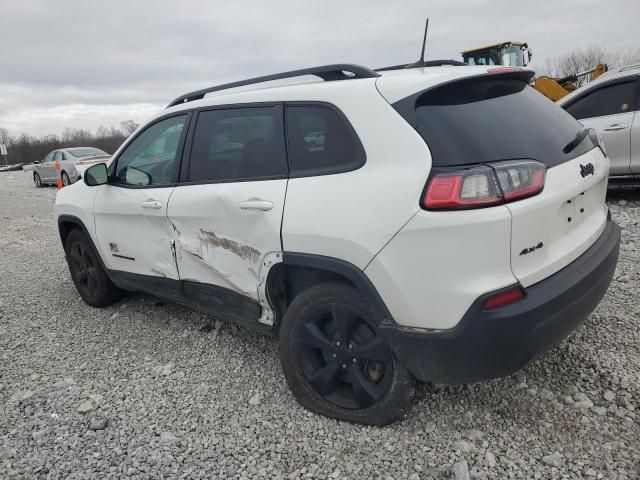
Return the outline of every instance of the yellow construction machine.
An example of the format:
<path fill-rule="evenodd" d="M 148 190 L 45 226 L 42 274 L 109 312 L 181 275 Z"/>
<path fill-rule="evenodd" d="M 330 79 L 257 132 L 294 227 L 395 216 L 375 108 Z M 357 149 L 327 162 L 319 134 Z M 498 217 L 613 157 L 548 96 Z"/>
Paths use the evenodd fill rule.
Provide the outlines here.
<path fill-rule="evenodd" d="M 606 72 L 608 68 L 606 64 L 598 64 L 593 69 L 559 78 L 545 77 L 547 76 L 536 77 L 532 79 L 532 86 L 537 90 L 552 100 L 557 101 L 580 87 L 576 83 L 579 78 L 591 74 L 590 81 L 594 80 Z"/>
<path fill-rule="evenodd" d="M 526 66 L 531 59 L 532 53 L 526 42 L 503 42 L 497 44 L 491 45 L 462 52 L 463 62 L 472 65 L 493 65 L 516 66 Z"/>
<path fill-rule="evenodd" d="M 532 52 L 526 42 L 503 42 L 462 52 L 463 61 L 470 65 L 497 65 L 519 67 L 527 66 L 532 57 Z M 595 79 L 606 72 L 608 68 L 606 64 L 598 64 L 593 69 L 559 78 L 543 76 L 533 78 L 531 83 L 534 88 L 555 102 L 578 88 L 577 80 L 586 75 L 591 75 L 590 81 Z"/>

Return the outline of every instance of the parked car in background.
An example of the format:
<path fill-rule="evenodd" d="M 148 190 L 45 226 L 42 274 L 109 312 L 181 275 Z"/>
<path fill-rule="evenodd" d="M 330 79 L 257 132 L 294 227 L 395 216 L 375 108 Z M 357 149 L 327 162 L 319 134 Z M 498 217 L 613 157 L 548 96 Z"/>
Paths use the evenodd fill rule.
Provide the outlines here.
<path fill-rule="evenodd" d="M 38 187 L 49 184 L 56 184 L 58 178 L 55 166 L 55 161 L 60 161 L 61 165 L 61 171 L 60 176 L 63 186 L 67 186 L 81 178 L 81 174 L 87 167 L 96 163 L 105 162 L 110 158 L 111 155 L 95 147 L 71 147 L 73 148 L 58 149 L 51 152 L 41 161 L 34 162 L 32 169 L 34 184 Z"/>
<path fill-rule="evenodd" d="M 640 105 L 640 64 L 609 71 L 584 87 L 575 91 L 558 101 L 558 104 L 587 127 L 595 128 L 602 137 L 610 162 L 610 177 L 612 181 L 633 181 L 640 180 L 640 116 L 638 112 Z"/>
<path fill-rule="evenodd" d="M 15 171 L 20 170 L 22 169 L 24 164 L 22 163 L 18 163 L 16 164 L 12 164 L 4 165 L 0 166 L 0 171 Z"/>

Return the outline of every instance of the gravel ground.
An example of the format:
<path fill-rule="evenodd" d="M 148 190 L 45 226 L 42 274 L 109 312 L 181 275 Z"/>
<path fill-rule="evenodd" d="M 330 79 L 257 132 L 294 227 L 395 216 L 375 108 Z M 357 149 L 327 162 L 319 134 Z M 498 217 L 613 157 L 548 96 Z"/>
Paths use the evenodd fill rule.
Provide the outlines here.
<path fill-rule="evenodd" d="M 423 386 L 414 407 L 404 420 L 385 428 L 363 427 L 319 417 L 301 408 L 289 392 L 281 372 L 274 340 L 229 327 L 205 333 L 206 316 L 144 295 L 132 295 L 119 304 L 100 310 L 86 306 L 76 293 L 65 263 L 52 214 L 55 188 L 35 189 L 25 172 L 0 173 L 0 478 L 112 478 L 128 476 L 139 478 L 392 478 L 396 479 L 457 478 L 594 478 L 623 479 L 640 477 L 640 306 L 639 301 L 640 187 L 610 191 L 613 216 L 624 230 L 619 268 L 607 296 L 581 329 L 543 358 L 511 378 L 462 387 Z"/>

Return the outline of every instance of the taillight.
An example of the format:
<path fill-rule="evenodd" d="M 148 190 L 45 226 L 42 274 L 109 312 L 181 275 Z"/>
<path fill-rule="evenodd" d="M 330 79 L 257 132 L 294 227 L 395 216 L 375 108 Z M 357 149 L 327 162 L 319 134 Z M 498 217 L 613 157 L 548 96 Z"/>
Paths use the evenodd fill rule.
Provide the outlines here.
<path fill-rule="evenodd" d="M 502 200 L 493 170 L 488 167 L 482 166 L 461 170 L 441 171 L 432 177 L 426 189 L 423 197 L 422 206 L 428 209 L 463 209 L 484 207 L 501 204 Z"/>
<path fill-rule="evenodd" d="M 429 210 L 454 210 L 480 208 L 498 205 L 536 195 L 541 192 L 544 186 L 546 167 L 538 162 L 527 160 L 517 161 L 499 162 L 467 168 L 442 168 L 434 172 L 425 189 L 421 203 L 422 207 Z"/>
<path fill-rule="evenodd" d="M 515 162 L 501 162 L 492 164 L 497 176 L 503 195 L 504 201 L 508 202 L 525 198 L 536 195 L 541 192 L 544 186 L 546 171 L 546 167 L 540 163 L 533 161 L 517 161 Z"/>
<path fill-rule="evenodd" d="M 491 310 L 503 307 L 524 298 L 525 294 L 520 286 L 515 286 L 492 295 L 483 302 L 483 310 Z"/>

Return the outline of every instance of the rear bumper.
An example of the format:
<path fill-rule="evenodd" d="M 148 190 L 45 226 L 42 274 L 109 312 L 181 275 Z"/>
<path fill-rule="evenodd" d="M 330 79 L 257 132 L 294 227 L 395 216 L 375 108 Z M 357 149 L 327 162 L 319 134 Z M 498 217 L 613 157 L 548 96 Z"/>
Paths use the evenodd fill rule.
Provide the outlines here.
<path fill-rule="evenodd" d="M 604 231 L 597 241 L 581 256 L 559 272 L 527 288 L 525 298 L 508 306 L 492 311 L 482 310 L 483 302 L 492 292 L 477 299 L 468 310 L 458 325 L 452 329 L 428 332 L 400 327 L 394 324 L 386 324 L 381 327 L 381 331 L 388 341 L 398 360 L 419 380 L 449 384 L 470 383 L 505 376 L 513 373 L 557 344 L 585 320 L 604 295 L 612 279 L 617 263 L 620 240 L 620 228 L 609 219 Z"/>

